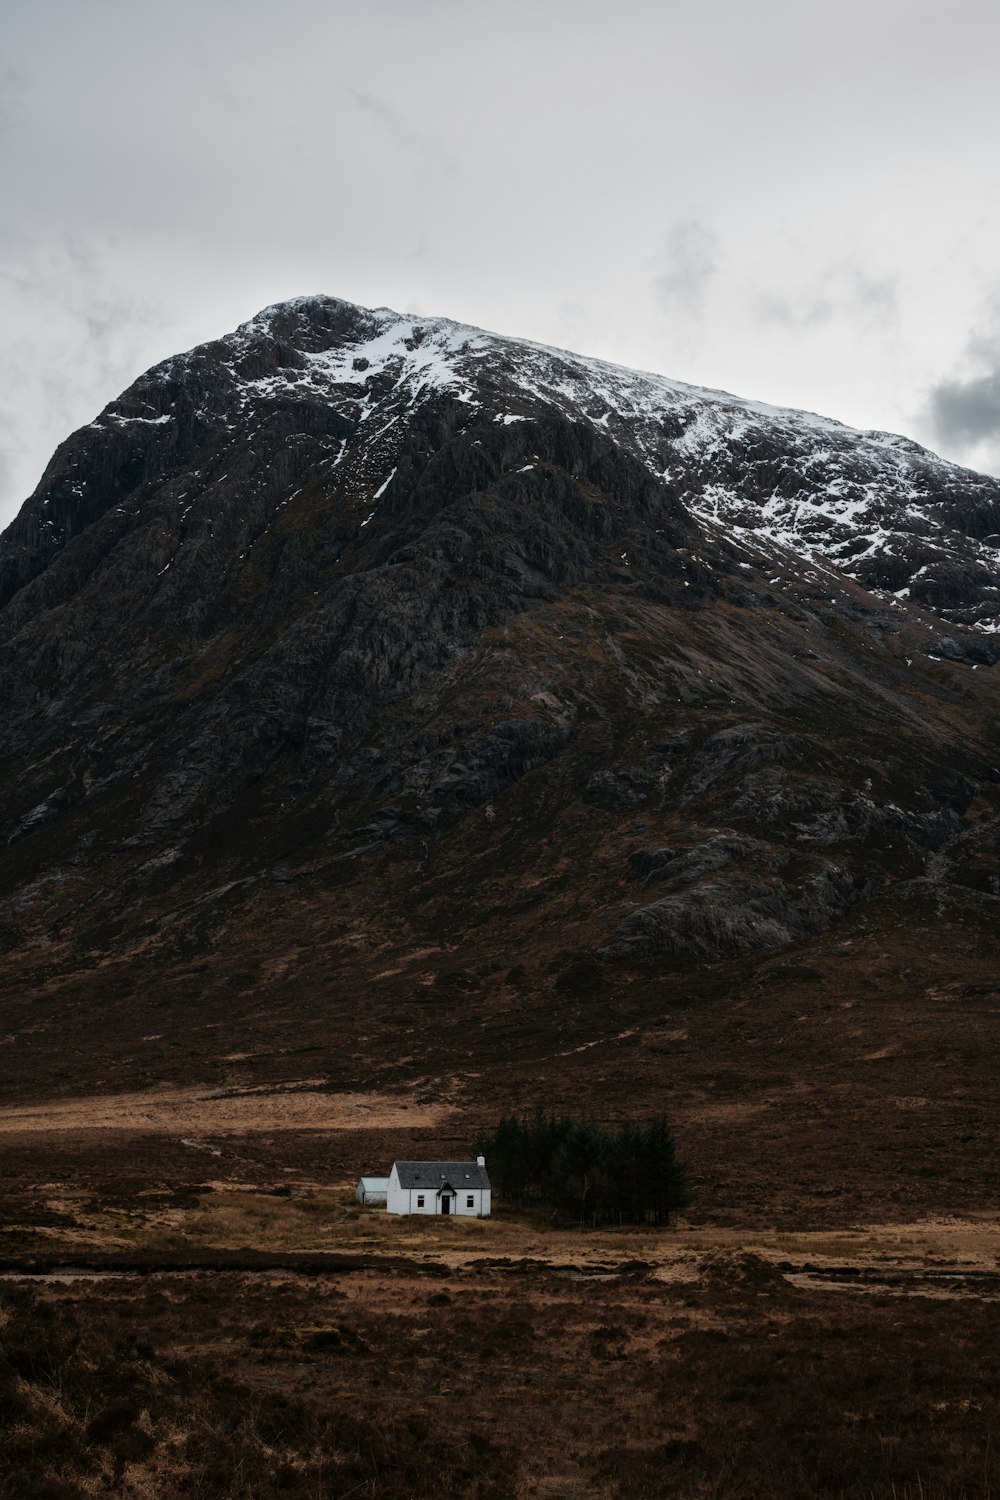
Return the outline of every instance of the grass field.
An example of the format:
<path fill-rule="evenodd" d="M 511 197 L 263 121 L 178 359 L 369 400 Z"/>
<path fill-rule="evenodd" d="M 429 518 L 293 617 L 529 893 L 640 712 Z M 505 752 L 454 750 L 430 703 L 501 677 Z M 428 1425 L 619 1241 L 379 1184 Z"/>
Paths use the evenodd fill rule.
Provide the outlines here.
<path fill-rule="evenodd" d="M 348 1101 L 303 1128 L 307 1090 L 272 1096 L 247 1130 L 244 1114 L 197 1113 L 196 1100 L 161 1098 L 155 1109 L 106 1100 L 88 1117 L 83 1107 L 4 1118 L 6 1183 L 0 1212 L 0 1495 L 5 1500 L 81 1500 L 84 1496 L 429 1499 L 713 1497 L 717 1500 L 983 1500 L 1000 1492 L 1000 1220 L 987 1214 L 787 1229 L 687 1221 L 666 1232 L 634 1228 L 583 1231 L 500 1208 L 491 1220 L 401 1220 L 354 1204 L 350 1163 L 399 1130 L 402 1112 L 384 1121 L 370 1098 L 360 1135 Z M 453 1127 L 441 1113 L 412 1127 L 411 1144 Z"/>

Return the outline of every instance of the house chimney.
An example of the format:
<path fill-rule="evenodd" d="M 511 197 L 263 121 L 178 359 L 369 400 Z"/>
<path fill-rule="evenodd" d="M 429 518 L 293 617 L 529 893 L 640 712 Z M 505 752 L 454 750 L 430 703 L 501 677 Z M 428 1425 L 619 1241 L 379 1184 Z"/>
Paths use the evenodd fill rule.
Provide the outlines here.
<path fill-rule="evenodd" d="M 485 1156 L 479 1155 L 477 1158 L 477 1165 L 480 1167 L 485 1167 Z"/>

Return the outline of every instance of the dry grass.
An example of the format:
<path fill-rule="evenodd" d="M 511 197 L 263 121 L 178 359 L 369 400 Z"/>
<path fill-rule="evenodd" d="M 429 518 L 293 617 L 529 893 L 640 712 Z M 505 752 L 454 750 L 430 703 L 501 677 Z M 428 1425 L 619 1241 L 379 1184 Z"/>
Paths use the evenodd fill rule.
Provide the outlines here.
<path fill-rule="evenodd" d="M 398 1264 L 318 1278 L 235 1274 L 130 1277 L 0 1289 L 0 1497 L 81 1500 L 81 1496 L 252 1497 L 519 1500 L 558 1496 L 618 1500 L 681 1496 L 697 1500 L 985 1500 L 1000 1485 L 1000 1302 L 838 1297 L 794 1289 L 754 1256 L 722 1253 L 706 1257 L 684 1282 L 668 1283 L 635 1269 L 604 1280 L 530 1263 L 401 1269 Z"/>
<path fill-rule="evenodd" d="M 910 1224 L 866 1225 L 851 1230 L 773 1231 L 680 1224 L 669 1232 L 634 1226 L 599 1230 L 554 1229 L 543 1214 L 522 1214 L 500 1204 L 490 1220 L 403 1218 L 354 1204 L 352 1185 L 325 1188 L 294 1175 L 291 1183 L 265 1191 L 221 1179 L 203 1182 L 188 1193 L 140 1192 L 125 1204 L 103 1204 L 63 1183 L 57 1193 L 22 1201 L 19 1212 L 8 1205 L 3 1226 L 7 1236 L 17 1235 L 20 1249 L 59 1251 L 68 1255 L 119 1249 L 252 1249 L 264 1253 L 362 1253 L 373 1259 L 402 1256 L 460 1267 L 486 1258 L 517 1262 L 538 1260 L 552 1266 L 612 1267 L 639 1259 L 663 1278 L 681 1277 L 707 1253 L 750 1252 L 772 1263 L 910 1271 L 924 1270 L 995 1271 L 1000 1265 L 1000 1219 L 960 1220 L 920 1220 Z"/>
<path fill-rule="evenodd" d="M 0 1500 L 84 1500 L 84 1496 L 216 1500 L 287 1496 L 379 1500 L 643 1500 L 985 1500 L 1000 1488 L 1000 1283 L 929 1281 L 940 1271 L 998 1272 L 1000 1220 L 988 1215 L 792 1228 L 686 1223 L 667 1233 L 634 1227 L 584 1233 L 504 1210 L 488 1221 L 398 1219 L 352 1203 L 356 1163 L 381 1162 L 393 1142 L 444 1150 L 454 1138 L 354 1128 L 296 1129 L 298 1101 L 316 1091 L 306 1087 L 269 1096 L 291 1128 L 207 1133 L 186 1140 L 173 1128 L 23 1131 L 6 1135 L 7 1194 L 0 1200 L 0 1251 L 9 1266 L 34 1255 L 55 1265 L 117 1256 L 130 1275 L 0 1281 Z M 173 1090 L 188 1106 L 229 1102 Z M 814 1267 L 796 1287 L 782 1271 Z"/>
<path fill-rule="evenodd" d="M 0 1107 L 0 1131 L 16 1134 L 115 1130 L 132 1134 L 157 1134 L 180 1132 L 201 1138 L 221 1133 L 267 1132 L 277 1130 L 413 1129 L 438 1127 L 451 1111 L 445 1104 L 412 1103 L 410 1096 L 367 1093 L 335 1093 L 322 1087 L 323 1079 L 303 1079 L 277 1089 L 272 1086 L 247 1086 L 216 1090 L 168 1088 L 85 1098 L 60 1098 L 38 1104 Z"/>

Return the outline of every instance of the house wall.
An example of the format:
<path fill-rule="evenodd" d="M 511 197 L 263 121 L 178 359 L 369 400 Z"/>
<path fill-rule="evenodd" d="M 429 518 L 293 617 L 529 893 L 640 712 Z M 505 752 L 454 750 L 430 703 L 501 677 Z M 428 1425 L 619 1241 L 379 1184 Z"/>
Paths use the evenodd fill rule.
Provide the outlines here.
<path fill-rule="evenodd" d="M 390 1178 L 386 1206 L 388 1212 L 400 1214 L 417 1214 L 434 1215 L 436 1211 L 436 1195 L 432 1189 L 404 1189 L 399 1186 L 398 1179 Z M 425 1201 L 423 1207 L 418 1206 L 418 1196 L 423 1196 Z"/>
<path fill-rule="evenodd" d="M 386 1207 L 388 1212 L 399 1214 L 417 1214 L 434 1215 L 436 1211 L 434 1194 L 431 1189 L 422 1190 L 425 1201 L 424 1207 L 418 1207 L 417 1199 L 420 1194 L 418 1190 L 401 1188 L 394 1169 L 389 1178 Z"/>
<path fill-rule="evenodd" d="M 477 1189 L 470 1190 L 458 1190 L 456 1197 L 453 1201 L 452 1212 L 459 1216 L 480 1216 L 489 1215 L 491 1194 L 489 1190 Z M 475 1202 L 473 1207 L 466 1207 L 466 1199 L 471 1196 Z"/>
<path fill-rule="evenodd" d="M 387 1195 L 385 1190 L 366 1188 L 363 1181 L 359 1180 L 355 1194 L 355 1202 L 369 1206 L 386 1205 Z"/>
<path fill-rule="evenodd" d="M 435 1215 L 440 1211 L 437 1191 L 429 1187 L 421 1190 L 401 1188 L 395 1172 L 390 1175 L 385 1207 L 389 1213 Z M 457 1216 L 488 1216 L 491 1211 L 491 1191 L 483 1189 L 458 1191 L 452 1200 L 452 1213 Z M 473 1196 L 474 1203 L 471 1208 L 466 1206 L 466 1198 Z M 423 1207 L 418 1206 L 417 1199 L 421 1194 L 425 1199 Z"/>

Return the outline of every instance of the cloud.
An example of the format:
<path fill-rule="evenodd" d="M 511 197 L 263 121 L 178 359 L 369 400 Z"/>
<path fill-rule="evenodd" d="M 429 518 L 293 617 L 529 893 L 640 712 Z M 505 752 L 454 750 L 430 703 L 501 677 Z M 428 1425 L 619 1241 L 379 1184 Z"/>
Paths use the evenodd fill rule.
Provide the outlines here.
<path fill-rule="evenodd" d="M 962 461 L 996 474 L 1000 472 L 1000 288 L 996 288 L 983 302 L 975 327 L 953 374 L 938 381 L 929 388 L 921 423 L 942 451 L 955 455 Z"/>
<path fill-rule="evenodd" d="M 106 389 L 151 333 L 167 325 L 164 310 L 149 296 L 133 296 L 121 285 L 120 272 L 112 245 L 66 232 L 47 246 L 16 246 L 6 255 L 0 247 L 0 279 L 13 295 L 12 324 L 23 308 L 19 339 L 15 333 L 8 341 L 5 377 L 20 385 L 22 376 L 11 365 L 11 356 L 19 349 L 26 351 L 36 339 L 41 352 L 54 332 L 67 347 L 86 355 L 84 378 L 96 389 Z M 48 382 L 50 401 L 63 380 L 79 384 L 82 372 L 65 370 L 64 362 L 57 360 L 54 367 L 35 369 L 35 378 Z M 31 307 L 43 308 L 42 316 L 30 322 Z"/>
<path fill-rule="evenodd" d="M 12 430 L 12 424 L 4 412 L 0 409 L 0 495 L 6 494 L 12 487 L 15 476 L 15 451 L 11 445 L 3 441 Z"/>
<path fill-rule="evenodd" d="M 394 108 L 369 90 L 361 90 L 349 85 L 340 84 L 340 90 L 358 110 L 377 122 L 394 143 L 415 152 L 430 164 L 448 174 L 457 172 L 460 165 L 458 157 L 439 140 L 416 129 Z"/>
<path fill-rule="evenodd" d="M 718 270 L 718 245 L 716 235 L 699 220 L 692 218 L 676 222 L 668 235 L 659 273 L 656 278 L 656 290 L 661 300 L 675 312 L 680 311 L 695 313 L 699 311 L 709 282 Z"/>
<path fill-rule="evenodd" d="M 148 350 L 167 321 L 163 310 L 151 297 L 132 294 L 121 260 L 109 242 L 68 233 L 50 243 L 0 242 L 0 296 L 5 316 L 4 358 L 0 370 L 0 525 L 33 489 L 54 448 L 69 432 L 91 418 L 149 363 Z"/>
<path fill-rule="evenodd" d="M 0 68 L 0 140 L 12 134 L 17 122 L 27 90 L 28 80 L 26 73 L 21 69 L 7 64 Z"/>
<path fill-rule="evenodd" d="M 854 258 L 832 263 L 819 275 L 791 292 L 759 294 L 756 300 L 756 315 L 759 321 L 797 329 L 816 328 L 843 320 L 889 329 L 899 323 L 896 276 L 873 274 Z"/>
<path fill-rule="evenodd" d="M 966 379 L 944 380 L 931 390 L 929 402 L 929 415 L 931 423 L 940 442 L 961 447 L 991 441 L 1000 441 L 1000 350 L 998 350 L 995 367 L 986 373 Z"/>

